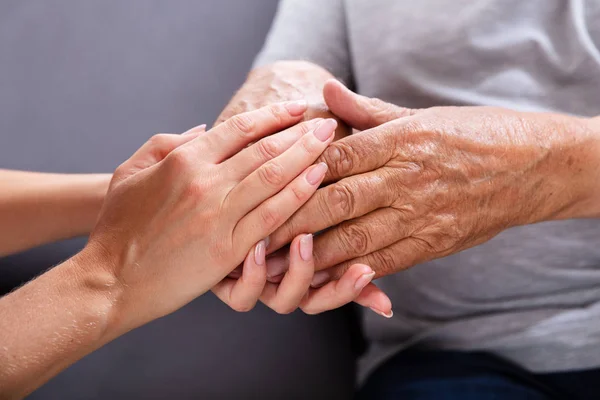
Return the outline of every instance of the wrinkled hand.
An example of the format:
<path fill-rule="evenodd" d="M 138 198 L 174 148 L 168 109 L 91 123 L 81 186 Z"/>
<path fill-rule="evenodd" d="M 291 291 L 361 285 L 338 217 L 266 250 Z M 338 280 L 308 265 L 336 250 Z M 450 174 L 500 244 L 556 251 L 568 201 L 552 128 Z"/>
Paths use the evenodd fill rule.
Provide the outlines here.
<path fill-rule="evenodd" d="M 327 82 L 324 95 L 331 110 L 353 127 L 364 131 L 334 143 L 319 158 L 330 166 L 325 180 L 331 184 L 321 189 L 288 221 L 271 236 L 270 253 L 288 243 L 297 232 L 316 232 L 332 227 L 315 238 L 315 264 L 318 271 L 312 284 L 317 286 L 330 279 L 337 279 L 350 264 L 367 263 L 381 276 L 388 275 L 424 261 L 446 256 L 486 241 L 506 228 L 551 219 L 579 217 L 585 203 L 598 196 L 590 196 L 590 183 L 600 170 L 597 160 L 581 149 L 592 147 L 598 152 L 597 139 L 591 139 L 589 120 L 559 115 L 526 113 L 488 107 L 438 107 L 421 110 L 410 110 L 354 94 L 337 82 Z M 275 282 L 287 266 L 286 256 L 280 251 L 268 259 L 269 278 Z"/>
<path fill-rule="evenodd" d="M 246 81 L 233 97 L 216 120 L 215 126 L 236 115 L 245 112 L 252 111 L 264 106 L 278 102 L 301 99 L 308 101 L 308 107 L 303 120 L 311 120 L 317 118 L 337 118 L 328 109 L 323 99 L 322 90 L 324 82 L 333 77 L 329 72 L 314 64 L 304 61 L 282 61 L 273 64 L 257 68 L 250 73 Z M 347 125 L 338 119 L 338 126 L 333 140 L 337 140 L 352 133 Z"/>

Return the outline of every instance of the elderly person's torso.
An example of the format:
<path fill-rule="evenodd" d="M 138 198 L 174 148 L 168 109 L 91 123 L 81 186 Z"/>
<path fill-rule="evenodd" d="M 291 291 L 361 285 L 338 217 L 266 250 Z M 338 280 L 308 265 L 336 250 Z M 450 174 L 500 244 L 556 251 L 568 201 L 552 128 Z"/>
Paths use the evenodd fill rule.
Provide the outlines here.
<path fill-rule="evenodd" d="M 283 9 L 258 63 L 304 54 L 302 46 L 307 46 L 305 55 L 347 81 L 351 79 L 361 94 L 412 108 L 446 105 L 492 105 L 528 111 L 552 111 L 588 116 L 600 114 L 600 0 L 467 0 L 447 1 L 347 0 L 314 12 L 315 24 L 297 39 L 289 39 L 295 27 L 284 27 L 285 14 L 310 5 L 290 2 Z M 365 364 L 370 367 L 401 348 L 418 342 L 435 348 L 490 350 L 538 372 L 600 367 L 600 220 L 573 220 L 537 224 L 510 229 L 485 244 L 446 258 L 426 263 L 381 280 L 381 285 L 392 297 L 395 315 L 390 321 L 373 314 L 366 314 L 366 334 L 373 343 Z M 316 53 L 309 43 L 325 32 L 331 40 Z M 278 42 L 278 37 L 287 36 L 287 40 Z M 298 44 L 293 50 L 289 49 L 291 43 Z"/>

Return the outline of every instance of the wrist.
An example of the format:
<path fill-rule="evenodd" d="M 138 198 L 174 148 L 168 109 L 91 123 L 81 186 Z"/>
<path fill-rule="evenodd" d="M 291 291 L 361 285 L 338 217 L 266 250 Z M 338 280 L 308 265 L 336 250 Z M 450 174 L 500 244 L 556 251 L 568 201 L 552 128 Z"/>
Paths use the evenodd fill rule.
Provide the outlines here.
<path fill-rule="evenodd" d="M 600 217 L 600 118 L 588 118 L 566 117 L 568 121 L 560 121 L 558 126 L 564 130 L 560 134 L 561 139 L 555 147 L 554 152 L 557 156 L 551 160 L 554 171 L 554 176 L 558 177 L 559 184 L 552 190 L 557 194 L 562 194 L 564 198 L 562 206 L 549 219 L 557 220 L 561 219 L 588 218 Z"/>
<path fill-rule="evenodd" d="M 94 341 L 99 347 L 109 342 L 124 333 L 121 326 L 123 322 L 118 311 L 123 288 L 115 275 L 115 267 L 109 253 L 103 248 L 94 243 L 89 243 L 82 251 L 60 266 L 61 272 L 74 280 L 73 290 L 77 292 L 76 298 L 84 299 L 89 317 L 96 328 Z"/>
<path fill-rule="evenodd" d="M 83 175 L 73 175 L 72 190 L 72 198 L 74 202 L 71 208 L 73 214 L 70 219 L 74 221 L 79 221 L 73 232 L 72 236 L 85 235 L 89 234 L 95 225 L 98 216 L 103 204 L 112 176 L 111 174 L 85 174 Z"/>

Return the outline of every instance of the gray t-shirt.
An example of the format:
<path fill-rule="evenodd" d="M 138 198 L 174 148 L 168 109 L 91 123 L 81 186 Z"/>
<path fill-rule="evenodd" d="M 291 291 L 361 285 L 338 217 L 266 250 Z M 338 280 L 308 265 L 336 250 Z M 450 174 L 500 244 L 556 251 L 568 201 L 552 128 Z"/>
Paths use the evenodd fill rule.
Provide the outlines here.
<path fill-rule="evenodd" d="M 587 116 L 600 115 L 600 0 L 326 0 L 283 0 L 269 37 L 255 64 L 264 64 L 279 60 L 306 59 L 321 65 L 345 81 L 353 82 L 359 93 L 404 106 L 418 108 L 440 105 L 489 105 L 529 111 L 551 111 Z M 600 220 L 590 219 L 543 223 L 510 229 L 485 244 L 445 258 L 426 263 L 377 281 L 392 299 L 395 315 L 390 321 L 371 313 L 365 313 L 365 332 L 372 345 L 362 365 L 365 372 L 402 348 L 417 344 L 432 348 L 491 351 L 538 373 L 600 367 Z"/>

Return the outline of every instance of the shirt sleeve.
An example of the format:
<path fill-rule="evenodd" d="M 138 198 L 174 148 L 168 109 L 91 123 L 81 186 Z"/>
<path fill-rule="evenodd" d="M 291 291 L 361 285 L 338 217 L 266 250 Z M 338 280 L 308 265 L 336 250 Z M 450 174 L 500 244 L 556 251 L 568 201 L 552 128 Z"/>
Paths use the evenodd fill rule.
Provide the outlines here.
<path fill-rule="evenodd" d="M 303 60 L 312 62 L 326 69 L 339 79 L 349 82 L 351 78 L 351 69 L 345 10 L 343 0 L 281 0 L 277 12 L 263 48 L 254 61 L 254 68 L 283 60 Z"/>

